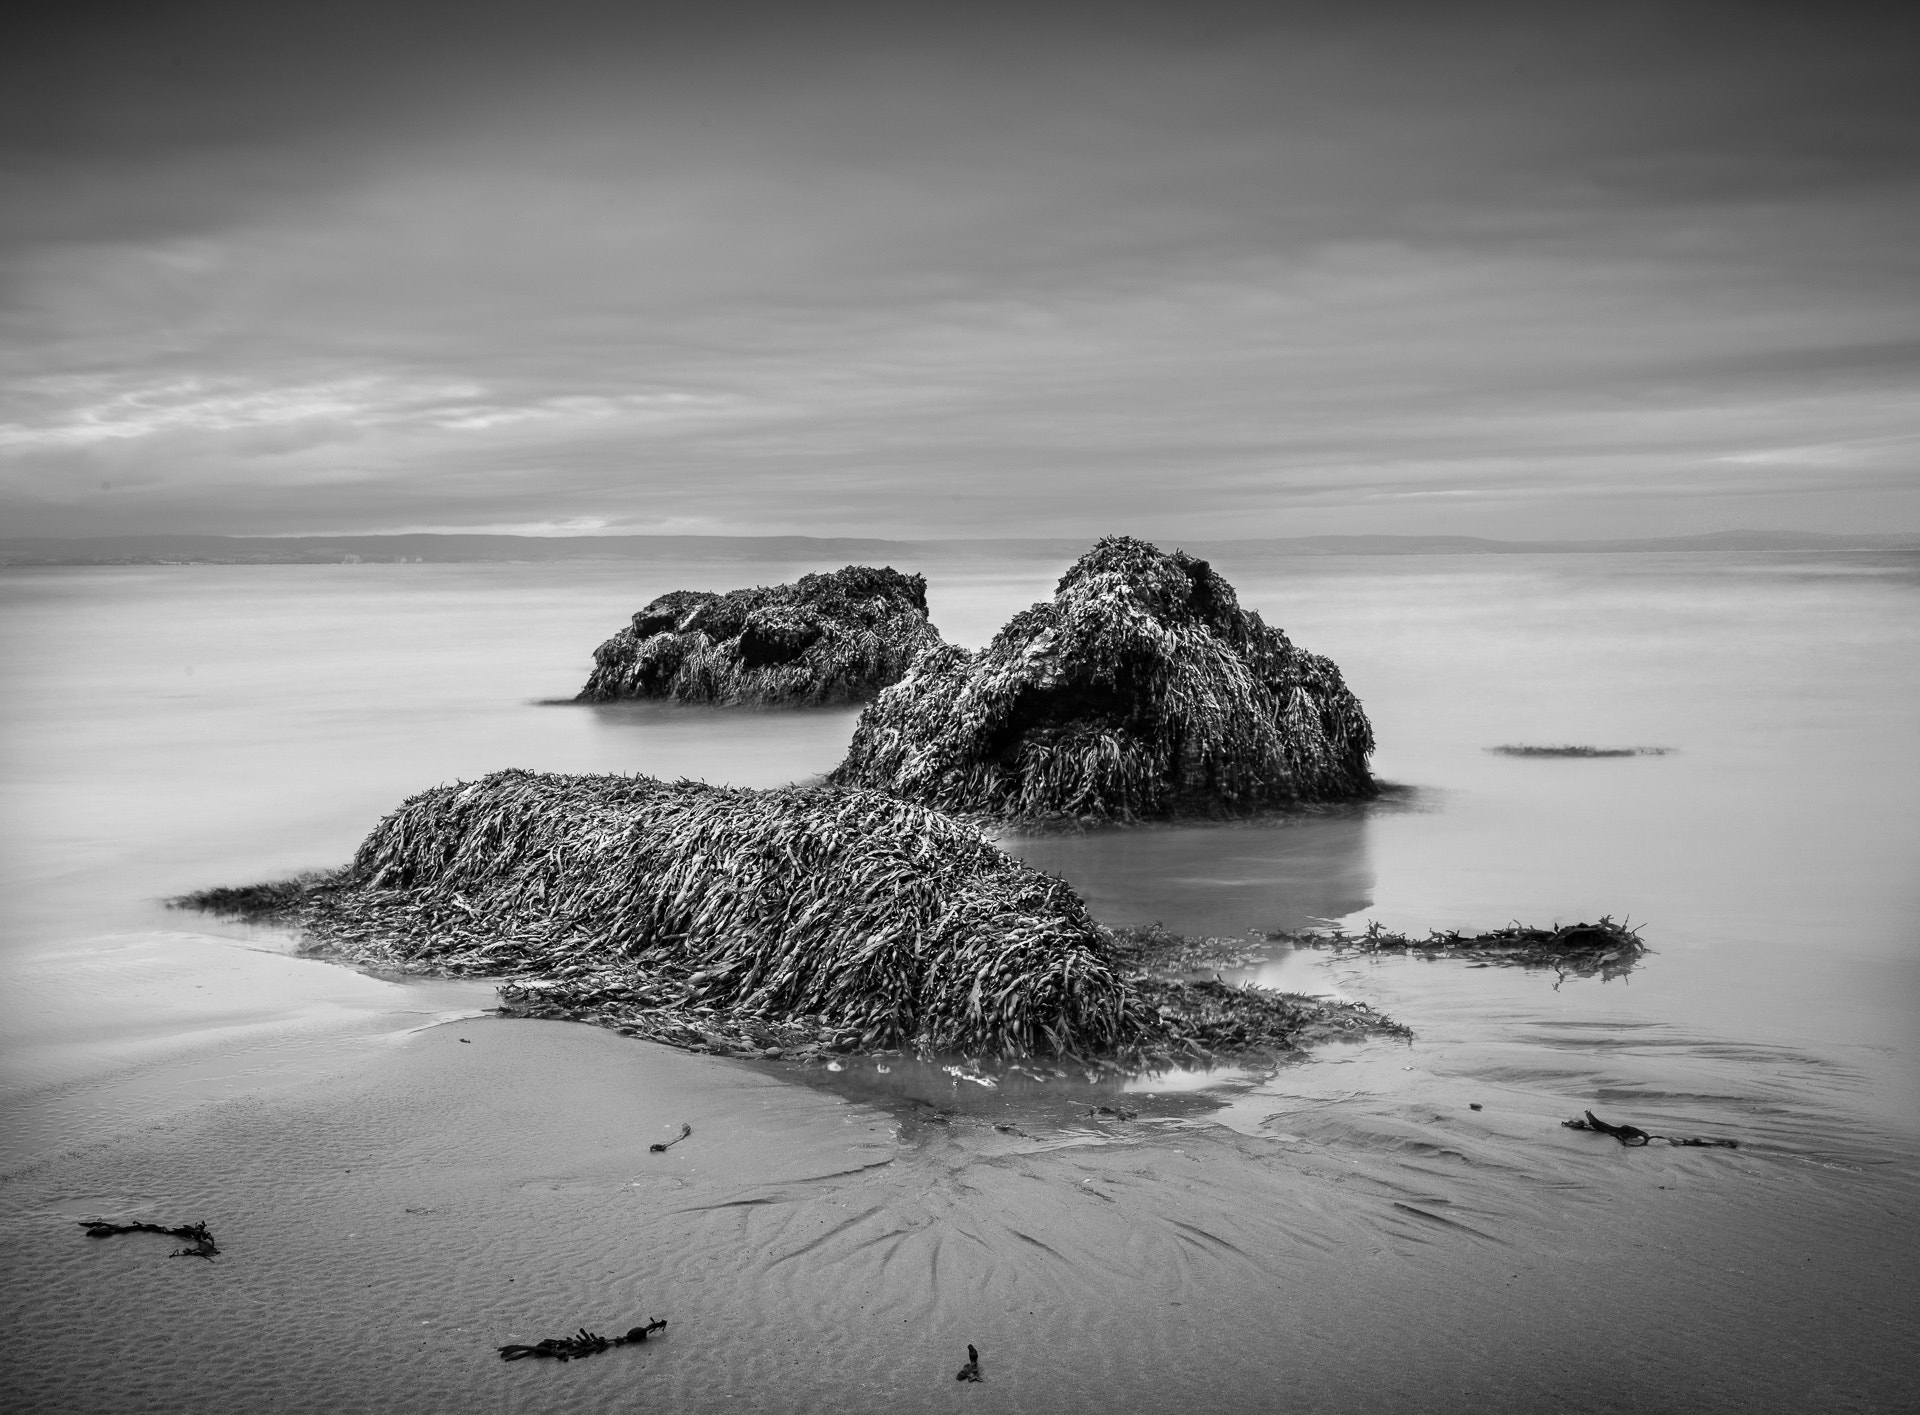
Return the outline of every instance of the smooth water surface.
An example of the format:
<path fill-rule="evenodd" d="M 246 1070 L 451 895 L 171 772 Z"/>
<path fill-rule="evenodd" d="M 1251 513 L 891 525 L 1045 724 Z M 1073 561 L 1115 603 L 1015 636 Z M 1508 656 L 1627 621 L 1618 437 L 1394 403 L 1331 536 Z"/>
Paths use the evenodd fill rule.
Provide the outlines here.
<path fill-rule="evenodd" d="M 1104 918 L 1220 935 L 1368 917 L 1407 930 L 1627 916 L 1657 952 L 1614 984 L 1402 960 L 1366 963 L 1282 950 L 1259 975 L 1270 984 L 1372 1000 L 1415 1027 L 1417 1045 L 1338 1048 L 1267 1078 L 1144 1078 L 1138 1090 L 1214 1084 L 1229 1125 L 1292 1135 L 1344 1097 L 1423 1105 L 1467 1094 L 1566 1115 L 1603 1096 L 1643 1123 L 1760 1133 L 1793 1152 L 1867 1164 L 1912 1152 L 1920 1127 L 1917 1063 L 1920 746 L 1920 577 L 1912 560 L 1865 557 L 1563 556 L 1217 559 L 1245 603 L 1340 665 L 1376 723 L 1379 775 L 1407 789 L 1379 806 L 1265 823 L 1010 839 L 1008 846 L 1075 883 Z M 839 760 L 854 712 L 758 713 L 557 705 L 584 682 L 593 647 L 661 590 L 778 581 L 828 564 L 657 564 L 82 568 L 0 571 L 4 807 L 0 918 L 6 1167 L 105 1127 L 148 1121 L 205 1097 L 262 1091 L 343 1054 L 491 1004 L 486 984 L 386 981 L 289 955 L 287 939 L 162 908 L 168 895 L 340 864 L 379 815 L 419 789 L 501 768 L 649 772 L 763 786 L 820 774 Z M 978 645 L 1011 613 L 1048 593 L 1063 564 L 1011 556 L 924 564 L 935 620 L 953 640 Z M 1586 760 L 1499 757 L 1486 749 L 1507 743 L 1667 747 L 1668 755 Z"/>

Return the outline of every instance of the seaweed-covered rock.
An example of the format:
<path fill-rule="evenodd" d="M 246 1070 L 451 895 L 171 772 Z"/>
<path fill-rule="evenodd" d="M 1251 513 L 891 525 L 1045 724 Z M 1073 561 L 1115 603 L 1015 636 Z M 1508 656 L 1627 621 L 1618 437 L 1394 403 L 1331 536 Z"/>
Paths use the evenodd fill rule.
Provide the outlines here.
<path fill-rule="evenodd" d="M 383 969 L 501 977 L 504 1013 L 588 1022 L 692 1050 L 806 1061 L 839 1051 L 910 1047 L 925 1054 L 1056 1055 L 1129 1070 L 1208 1063 L 1219 1052 L 1274 1054 L 1319 1037 L 1393 1031 L 1392 1024 L 1360 1007 L 1183 979 L 1193 948 L 1161 930 L 1120 938 L 1096 922 L 1070 886 L 1000 851 L 976 825 L 878 793 L 821 786 L 764 791 L 630 777 L 505 772 L 420 793 L 379 822 L 347 868 L 270 885 L 208 889 L 171 901 L 177 906 L 291 925 L 344 958 Z"/>
<path fill-rule="evenodd" d="M 1102 539 L 1061 578 L 1054 599 L 1018 613 L 979 654 L 945 645 L 927 654 L 862 713 L 848 756 L 830 778 L 838 784 L 876 789 L 942 809 L 1012 820 L 1152 818 L 1243 815 L 1291 805 L 1371 796 L 1376 789 L 1366 763 L 1375 743 L 1367 717 L 1330 660 L 1295 647 L 1285 634 L 1239 606 L 1234 589 L 1202 560 L 1123 536 Z"/>
<path fill-rule="evenodd" d="M 1144 1022 L 1142 1006 L 1111 965 L 1113 941 L 1067 884 L 1003 853 L 972 825 L 875 793 L 808 787 L 764 791 L 635 777 L 504 772 L 418 794 L 378 823 L 344 873 L 259 902 L 355 960 L 403 969 L 461 973 L 531 973 L 556 979 L 620 964 L 680 980 L 706 1008 L 773 1019 L 808 1017 L 865 1045 L 1015 1053 L 1109 1049 Z M 222 911 L 250 912 L 232 891 L 211 891 L 183 902 Z"/>
<path fill-rule="evenodd" d="M 864 701 L 900 678 L 917 653 L 942 641 L 928 618 L 925 580 L 886 568 L 851 566 L 833 573 L 806 575 L 794 584 L 743 589 L 724 593 L 682 590 L 661 595 L 633 616 L 632 622 L 595 651 L 596 666 L 578 699 L 596 701 L 636 698 L 719 705 L 802 706 Z"/>

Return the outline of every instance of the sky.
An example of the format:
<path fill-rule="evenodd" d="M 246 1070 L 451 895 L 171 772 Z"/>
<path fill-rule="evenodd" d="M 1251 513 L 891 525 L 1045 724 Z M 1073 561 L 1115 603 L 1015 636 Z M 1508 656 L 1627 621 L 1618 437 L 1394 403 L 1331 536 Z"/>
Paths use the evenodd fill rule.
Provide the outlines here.
<path fill-rule="evenodd" d="M 1682 534 L 1730 528 L 1920 531 L 1920 26 L 1888 6 L 1171 3 L 611 4 L 69 4 L 11 32 L 0 59 L 0 534 L 499 532 L 951 536 L 1466 534 L 1531 538 Z"/>

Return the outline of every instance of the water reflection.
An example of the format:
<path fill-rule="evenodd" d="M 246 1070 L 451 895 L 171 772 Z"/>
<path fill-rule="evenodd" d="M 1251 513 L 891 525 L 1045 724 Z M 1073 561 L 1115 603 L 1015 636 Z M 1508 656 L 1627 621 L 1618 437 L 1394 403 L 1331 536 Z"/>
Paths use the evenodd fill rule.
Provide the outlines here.
<path fill-rule="evenodd" d="M 1135 1121 L 1165 1121 L 1205 1115 L 1273 1073 L 1276 1064 L 1225 1065 L 1133 1073 L 1080 1066 L 1065 1058 L 1004 1061 L 962 1057 L 864 1056 L 847 1055 L 826 1066 L 784 1067 L 782 1073 L 801 1083 L 891 1112 L 911 1136 L 953 1124 L 984 1124 L 1031 1138 L 1072 1133 L 1088 1139 Z"/>
<path fill-rule="evenodd" d="M 860 711 L 859 706 L 772 709 L 696 706 L 640 701 L 564 705 L 556 710 L 581 713 L 591 723 L 606 752 L 622 762 L 621 768 L 671 780 L 687 777 L 723 784 L 769 788 L 817 778 L 832 769 L 844 756 Z"/>
<path fill-rule="evenodd" d="M 1357 809 L 1239 823 L 1211 823 L 1089 832 L 1077 835 L 1005 836 L 1000 842 L 1009 852 L 1072 883 L 1101 921 L 1115 926 L 1157 924 L 1190 936 L 1240 936 L 1250 931 L 1306 929 L 1318 920 L 1345 918 L 1374 904 L 1375 875 L 1369 848 L 1370 811 Z"/>

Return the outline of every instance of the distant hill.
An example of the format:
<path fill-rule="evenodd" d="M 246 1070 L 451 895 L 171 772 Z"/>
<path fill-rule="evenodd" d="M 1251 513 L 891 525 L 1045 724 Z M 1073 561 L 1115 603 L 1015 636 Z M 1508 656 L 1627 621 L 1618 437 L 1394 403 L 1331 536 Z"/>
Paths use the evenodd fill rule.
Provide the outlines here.
<path fill-rule="evenodd" d="M 607 536 L 541 537 L 502 535 L 416 534 L 406 535 L 247 537 L 200 535 L 151 535 L 81 538 L 0 538 L 0 565 L 470 563 L 651 559 L 664 560 L 816 561 L 822 564 L 879 563 L 921 555 L 952 557 L 1017 555 L 1069 561 L 1086 550 L 1093 538 L 914 540 L 788 536 Z M 1697 535 L 1639 539 L 1515 541 L 1466 536 L 1337 535 L 1227 540 L 1160 538 L 1198 553 L 1346 556 L 1661 552 L 1843 552 L 1920 550 L 1920 533 L 1840 535 L 1813 532 L 1736 530 Z"/>
<path fill-rule="evenodd" d="M 1319 536 L 1207 543 L 1216 553 L 1224 551 L 1285 550 L 1296 554 L 1349 555 L 1599 553 L 1645 552 L 1776 552 L 1875 551 L 1920 549 L 1920 533 L 1864 534 L 1845 535 L 1803 531 L 1726 531 L 1672 537 L 1575 540 L 1504 540 L 1467 536 L 1397 536 L 1383 535 Z"/>

